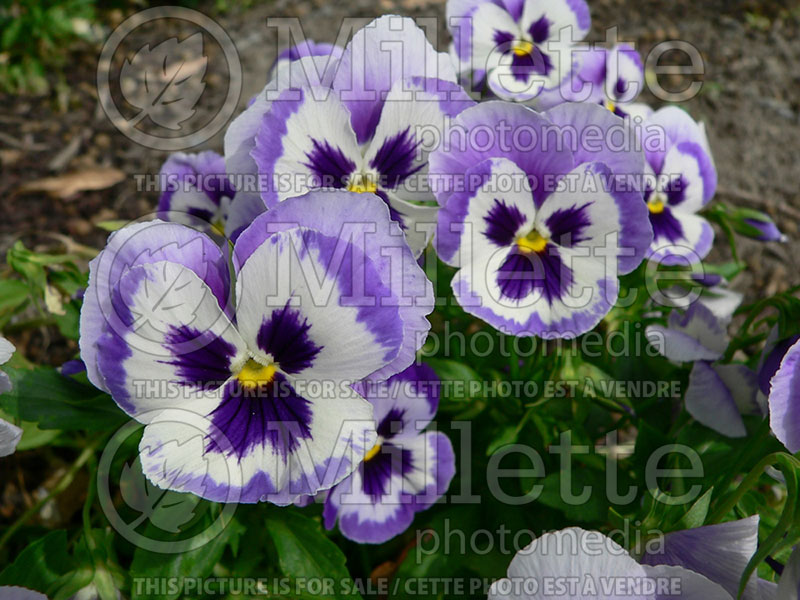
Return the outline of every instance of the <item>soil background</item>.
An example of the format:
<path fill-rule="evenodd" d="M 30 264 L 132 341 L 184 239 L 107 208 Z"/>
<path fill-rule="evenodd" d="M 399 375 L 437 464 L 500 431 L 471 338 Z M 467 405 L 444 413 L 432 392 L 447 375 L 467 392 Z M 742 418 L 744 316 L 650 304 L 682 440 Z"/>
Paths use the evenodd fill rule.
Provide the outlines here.
<path fill-rule="evenodd" d="M 676 39 L 690 42 L 701 52 L 705 65 L 702 91 L 684 106 L 696 118 L 706 122 L 719 176 L 718 201 L 767 211 L 789 238 L 786 243 L 761 243 L 740 238 L 740 254 L 749 267 L 733 284 L 751 300 L 800 284 L 800 42 L 800 2 L 721 1 L 589 0 L 593 24 L 590 41 L 602 41 L 606 27 L 618 26 L 620 39 L 635 42 L 643 55 L 661 41 Z M 157 194 L 137 192 L 134 174 L 157 173 L 166 154 L 134 143 L 115 129 L 98 104 L 95 82 L 99 46 L 83 43 L 65 50 L 68 67 L 52 80 L 54 92 L 45 97 L 0 96 L 0 252 L 4 253 L 19 238 L 32 248 L 54 250 L 71 241 L 98 249 L 108 234 L 96 224 L 101 221 L 135 219 L 154 210 Z M 267 17 L 300 17 L 306 36 L 317 41 L 334 42 L 343 17 L 370 18 L 388 13 L 439 18 L 438 48 L 445 51 L 449 38 L 445 28 L 443 0 L 354 0 L 345 3 L 319 0 L 280 0 L 243 6 L 230 4 L 221 13 L 215 5 L 199 6 L 224 27 L 236 45 L 245 72 L 240 108 L 263 87 L 278 48 L 276 37 L 266 26 Z M 112 167 L 122 172 L 121 181 L 110 187 L 71 194 L 22 191 L 25 184 L 74 172 L 83 173 L 98 167 Z M 56 363 L 75 353 L 74 344 L 65 341 L 59 351 L 33 338 L 29 343 L 29 358 Z M 210 99 L 225 93 L 225 82 L 209 71 L 205 79 Z M 117 10 L 102 15 L 107 33 L 128 14 Z M 711 260 L 726 260 L 730 255 L 720 232 Z M 222 133 L 196 149 L 222 150 Z M 687 84 L 678 77 L 670 82 L 676 89 Z M 646 93 L 642 98 L 657 107 L 660 103 Z M 203 112 L 205 98 L 196 107 Z"/>

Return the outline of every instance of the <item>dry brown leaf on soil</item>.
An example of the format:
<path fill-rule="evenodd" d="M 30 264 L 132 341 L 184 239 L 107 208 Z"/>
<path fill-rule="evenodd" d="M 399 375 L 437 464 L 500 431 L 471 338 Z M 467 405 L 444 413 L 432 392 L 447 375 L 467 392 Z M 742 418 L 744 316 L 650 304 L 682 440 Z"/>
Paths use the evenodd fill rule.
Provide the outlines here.
<path fill-rule="evenodd" d="M 55 198 L 67 199 L 83 191 L 106 189 L 124 180 L 125 172 L 112 167 L 92 167 L 58 176 L 39 179 L 25 184 L 19 187 L 16 192 L 20 194 L 39 192 L 44 192 Z"/>

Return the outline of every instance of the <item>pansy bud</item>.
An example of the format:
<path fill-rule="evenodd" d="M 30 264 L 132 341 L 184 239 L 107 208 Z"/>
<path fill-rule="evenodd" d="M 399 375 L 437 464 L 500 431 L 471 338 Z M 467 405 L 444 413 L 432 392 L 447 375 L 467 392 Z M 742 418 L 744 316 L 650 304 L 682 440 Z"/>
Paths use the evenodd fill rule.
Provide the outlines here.
<path fill-rule="evenodd" d="M 733 229 L 740 234 L 761 241 L 786 241 L 786 236 L 780 232 L 773 220 L 766 214 L 760 211 L 744 208 L 738 208 L 731 212 L 730 218 Z"/>

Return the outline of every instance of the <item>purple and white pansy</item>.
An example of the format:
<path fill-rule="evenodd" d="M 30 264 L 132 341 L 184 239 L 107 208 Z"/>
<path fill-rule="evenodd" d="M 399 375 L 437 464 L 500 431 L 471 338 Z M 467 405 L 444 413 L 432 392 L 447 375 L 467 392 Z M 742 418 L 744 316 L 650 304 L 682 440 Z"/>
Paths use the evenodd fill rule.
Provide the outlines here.
<path fill-rule="evenodd" d="M 193 154 L 180 152 L 170 155 L 161 168 L 160 181 L 162 188 L 158 204 L 158 219 L 184 224 L 207 233 L 223 236 L 228 232 L 228 219 L 235 194 L 235 190 L 226 173 L 224 158 L 212 150 Z"/>
<path fill-rule="evenodd" d="M 680 566 L 639 564 L 623 547 L 599 532 L 574 527 L 542 535 L 517 553 L 508 567 L 507 577 L 493 583 L 488 596 L 489 600 L 575 600 L 596 599 L 665 600 L 679 598 L 683 600 L 734 600 L 732 596 L 722 587 L 701 574 Z"/>
<path fill-rule="evenodd" d="M 644 183 L 644 196 L 650 215 L 654 236 L 649 258 L 667 265 L 695 264 L 707 256 L 713 243 L 714 233 L 710 223 L 697 213 L 710 202 L 716 190 L 717 174 L 704 126 L 694 121 L 685 111 L 672 105 L 655 111 L 643 124 L 642 131 L 646 160 L 646 175 Z M 657 137 L 659 141 L 651 144 L 649 139 Z"/>
<path fill-rule="evenodd" d="M 345 537 L 361 543 L 382 543 L 403 532 L 411 525 L 416 512 L 426 509 L 445 493 L 455 472 L 453 447 L 447 436 L 438 431 L 425 431 L 438 407 L 438 379 L 431 368 L 423 365 L 415 365 L 381 383 L 365 382 L 365 397 L 372 403 L 378 438 L 357 469 L 347 478 L 327 492 L 323 514 L 325 526 L 330 529 L 338 522 L 340 530 Z"/>
<path fill-rule="evenodd" d="M 421 254 L 435 228 L 437 206 L 427 183 L 427 144 L 440 138 L 448 119 L 474 103 L 457 84 L 455 72 L 446 54 L 437 53 L 413 20 L 389 15 L 375 20 L 356 33 L 339 58 L 326 57 L 326 71 L 316 80 L 278 82 L 263 101 L 259 99 L 231 126 L 234 131 L 225 137 L 229 172 L 255 171 L 264 183 L 259 192 L 268 209 L 285 200 L 315 189 L 329 188 L 376 194 L 385 201 L 400 224 L 415 255 Z M 310 57 L 291 63 L 292 70 L 308 71 Z M 290 73 L 289 79 L 305 79 Z"/>
<path fill-rule="evenodd" d="M 497 96 L 505 100 L 528 101 L 545 91 L 558 89 L 564 79 L 576 69 L 580 53 L 574 50 L 574 45 L 584 39 L 590 28 L 591 20 L 588 6 L 584 0 L 447 0 L 447 23 L 453 38 L 453 47 L 459 66 L 459 71 L 470 70 L 479 76 L 485 74 L 490 89 Z"/>
<path fill-rule="evenodd" d="M 432 308 L 423 297 L 401 318 L 403 281 L 428 292 L 423 272 L 409 259 L 399 273 L 375 248 L 396 248 L 401 235 L 382 200 L 368 194 L 359 199 L 374 226 L 356 234 L 347 227 L 351 193 L 326 192 L 324 217 L 301 208 L 306 198 L 293 199 L 263 215 L 238 240 L 234 248 L 235 282 L 230 284 L 225 257 L 207 236 L 178 224 L 157 221 L 129 226 L 113 234 L 106 249 L 92 262 L 90 282 L 81 316 L 81 350 L 91 381 L 108 392 L 125 412 L 146 424 L 139 449 L 144 472 L 158 487 L 191 492 L 214 501 L 290 503 L 298 497 L 326 490 L 352 472 L 377 439 L 371 404 L 353 390 L 352 384 L 386 369 L 397 373 L 412 361 L 395 362 L 408 353 L 405 337 Z M 314 225 L 324 221 L 325 232 Z"/>
<path fill-rule="evenodd" d="M 710 309 L 700 302 L 695 302 L 683 313 L 675 309 L 669 315 L 666 326 L 652 325 L 647 327 L 646 334 L 649 341 L 663 356 L 676 363 L 693 362 L 685 397 L 686 410 L 700 423 L 724 435 L 731 437 L 744 437 L 747 433 L 741 414 L 761 414 L 757 399 L 757 374 L 744 364 L 718 362 L 724 355 L 728 345 L 726 328 L 729 320 L 722 320 L 713 314 Z"/>
<path fill-rule="evenodd" d="M 5 420 L 0 417 L 0 457 L 8 456 L 14 453 L 22 435 L 22 429 Z M 5 364 L 11 357 L 15 351 L 14 345 L 5 338 L 0 335 L 0 365 Z M 7 374 L 0 370 L 0 394 L 5 393 L 11 390 L 12 384 Z"/>
<path fill-rule="evenodd" d="M 464 309 L 508 334 L 547 337 L 574 337 L 593 328 L 612 308 L 619 291 L 618 275 L 632 271 L 640 264 L 653 237 L 640 192 L 617 185 L 617 177 L 642 174 L 643 158 L 630 144 L 616 153 L 601 143 L 591 148 L 576 138 L 590 124 L 603 134 L 616 127 L 622 136 L 633 135 L 621 119 L 596 104 L 564 104 L 541 114 L 519 104 L 486 102 L 465 111 L 454 120 L 454 128 L 476 133 L 466 145 L 451 144 L 447 152 L 437 151 L 431 157 L 431 174 L 440 178 L 437 195 L 441 208 L 437 233 L 437 253 L 443 261 L 460 269 L 451 282 L 455 296 Z"/>
<path fill-rule="evenodd" d="M 622 43 L 610 48 L 592 46 L 588 50 L 580 52 L 580 67 L 556 89 L 543 92 L 536 100 L 536 107 L 544 109 L 566 102 L 595 102 L 621 117 L 636 116 L 646 117 L 652 112 L 646 105 L 634 102 L 644 86 L 644 70 L 639 53 L 630 44 Z"/>

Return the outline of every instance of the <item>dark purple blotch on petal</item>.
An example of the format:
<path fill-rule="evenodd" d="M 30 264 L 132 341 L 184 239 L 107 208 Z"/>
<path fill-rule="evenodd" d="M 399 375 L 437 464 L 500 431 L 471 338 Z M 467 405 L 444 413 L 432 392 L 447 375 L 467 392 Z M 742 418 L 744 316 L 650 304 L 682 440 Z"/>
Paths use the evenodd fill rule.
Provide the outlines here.
<path fill-rule="evenodd" d="M 194 207 L 189 207 L 186 212 L 191 215 L 203 221 L 207 222 L 211 222 L 214 216 L 212 212 L 207 210 Z"/>
<path fill-rule="evenodd" d="M 313 149 L 307 153 L 308 162 L 303 164 L 313 172 L 319 179 L 319 187 L 345 188 L 349 177 L 355 169 L 355 163 L 343 153 L 342 149 L 330 145 L 328 141 L 319 141 L 312 138 Z"/>
<path fill-rule="evenodd" d="M 273 310 L 270 316 L 264 319 L 257 335 L 257 343 L 260 349 L 271 355 L 282 371 L 291 374 L 297 373 L 310 367 L 322 348 L 314 343 L 310 338 L 308 333 L 311 326 L 298 310 L 291 308 L 288 302 L 283 308 Z"/>
<path fill-rule="evenodd" d="M 503 46 L 507 45 L 507 48 L 502 48 L 503 52 L 507 52 L 511 50 L 511 45 L 515 39 L 513 34 L 505 31 L 495 30 L 493 37 L 494 41 L 497 46 Z"/>
<path fill-rule="evenodd" d="M 386 440 L 390 439 L 402 431 L 403 424 L 404 410 L 396 407 L 393 407 L 379 423 L 377 429 L 377 434 Z"/>
<path fill-rule="evenodd" d="M 528 32 L 535 44 L 542 44 L 549 38 L 551 22 L 544 16 L 543 16 L 529 26 Z"/>
<path fill-rule="evenodd" d="M 207 388 L 220 386 L 231 376 L 230 361 L 236 352 L 236 347 L 229 342 L 209 331 L 200 331 L 188 325 L 182 325 L 178 327 L 170 325 L 164 337 L 164 346 L 174 354 L 174 359 L 159 361 L 176 367 L 176 374 L 181 378 L 180 385 Z"/>
<path fill-rule="evenodd" d="M 511 71 L 515 79 L 519 81 L 528 81 L 531 74 L 536 74 L 546 76 L 552 71 L 553 65 L 550 57 L 542 52 L 538 47 L 534 47 L 530 54 L 518 55 L 514 53 L 511 67 Z"/>
<path fill-rule="evenodd" d="M 277 372 L 271 382 L 252 387 L 243 386 L 238 380 L 231 380 L 225 387 L 221 404 L 209 415 L 217 431 L 209 435 L 209 451 L 224 452 L 235 455 L 240 459 L 255 447 L 265 444 L 272 446 L 284 459 L 300 445 L 300 439 L 310 439 L 310 427 L 312 420 L 312 413 L 309 401 L 299 396 L 284 376 Z M 220 434 L 226 439 L 217 439 Z"/>
<path fill-rule="evenodd" d="M 567 208 L 561 208 L 553 212 L 546 220 L 546 224 L 551 234 L 551 240 L 560 245 L 567 247 L 571 247 L 588 239 L 585 233 L 587 228 L 591 225 L 591 221 L 589 217 L 588 210 L 593 203 L 591 201 L 579 206 L 577 204 Z"/>
<path fill-rule="evenodd" d="M 665 191 L 668 203 L 671 206 L 679 206 L 685 199 L 688 182 L 682 175 L 677 178 L 672 179 L 669 183 L 667 188 Z"/>
<path fill-rule="evenodd" d="M 525 217 L 515 205 L 509 205 L 503 200 L 495 199 L 491 208 L 484 217 L 484 221 L 488 227 L 482 232 L 494 245 L 501 247 L 506 247 L 512 244 L 519 228 L 525 221 Z"/>
<path fill-rule="evenodd" d="M 389 486 L 393 475 L 404 476 L 413 470 L 413 460 L 411 451 L 386 442 L 381 448 L 379 452 L 369 460 L 364 462 L 361 467 L 362 471 L 363 491 L 375 503 L 379 502 L 382 497 L 388 494 L 391 490 Z"/>
<path fill-rule="evenodd" d="M 650 212 L 650 219 L 654 234 L 654 239 L 665 239 L 672 243 L 676 243 L 684 238 L 684 234 L 682 225 L 672 212 L 668 206 L 664 206 L 663 211 L 658 213 Z"/>
<path fill-rule="evenodd" d="M 391 189 L 397 187 L 406 179 L 422 169 L 424 164 L 414 165 L 415 155 L 420 142 L 415 140 L 410 128 L 410 127 L 385 140 L 375 156 L 370 162 L 370 166 L 378 171 L 380 175 L 380 182 L 383 187 Z"/>
<path fill-rule="evenodd" d="M 503 262 L 497 274 L 497 280 L 502 296 L 512 300 L 520 300 L 526 297 L 535 290 L 540 290 L 547 302 L 552 305 L 553 301 L 562 298 L 572 283 L 573 277 L 571 270 L 563 263 L 557 249 L 553 246 L 548 246 L 542 253 L 527 253 L 512 251 Z"/>

